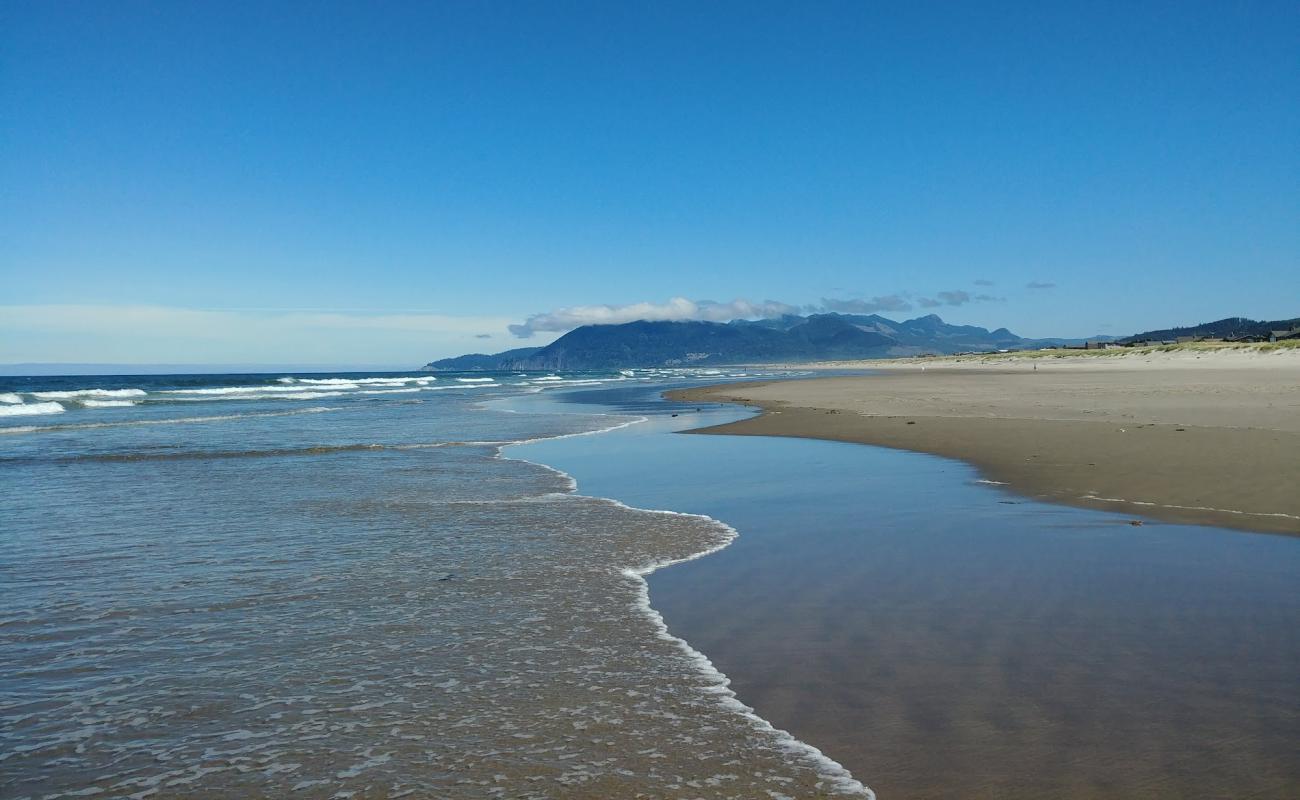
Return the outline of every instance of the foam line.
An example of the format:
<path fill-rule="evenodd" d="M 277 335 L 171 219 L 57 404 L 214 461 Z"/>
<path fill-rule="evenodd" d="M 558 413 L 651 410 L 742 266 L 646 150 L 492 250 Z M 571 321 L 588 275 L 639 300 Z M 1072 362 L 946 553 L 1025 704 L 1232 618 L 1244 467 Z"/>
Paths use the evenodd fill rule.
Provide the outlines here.
<path fill-rule="evenodd" d="M 793 756 L 806 759 L 817 765 L 819 774 L 836 792 L 876 800 L 874 792 L 852 776 L 848 770 L 815 747 L 774 726 L 741 701 L 730 687 L 730 679 L 723 673 L 702 653 L 694 648 L 685 640 L 672 634 L 662 616 L 650 603 L 647 577 L 659 569 L 694 560 L 718 552 L 732 543 L 740 534 L 735 528 L 709 516 L 658 509 L 635 508 L 612 498 L 591 498 L 631 511 L 662 515 L 692 518 L 711 524 L 723 533 L 723 540 L 714 546 L 682 558 L 658 561 L 639 566 L 619 569 L 620 573 L 633 583 L 634 599 L 632 606 L 650 621 L 656 631 L 656 636 L 677 646 L 710 682 L 709 692 L 715 694 L 720 707 L 746 718 L 762 732 L 773 736 L 778 747 Z M 550 471 L 565 479 L 569 486 L 567 497 L 577 497 L 578 482 L 572 475 L 549 465 L 504 455 L 505 447 L 533 442 L 607 433 L 649 420 L 645 416 L 624 423 L 597 430 L 524 440 L 497 447 L 496 457 L 535 465 Z"/>
<path fill-rule="evenodd" d="M 278 382 L 284 384 L 301 384 L 323 386 L 340 386 L 352 384 L 375 386 L 400 386 L 411 383 L 424 384 L 438 380 L 433 377 L 421 376 L 423 377 L 381 377 L 359 378 L 325 378 L 321 379 L 309 378 L 281 377 Z"/>
<path fill-rule="evenodd" d="M 188 417 L 146 420 L 133 420 L 98 423 L 86 423 L 44 426 L 26 426 L 0 427 L 0 434 L 16 434 L 106 428 L 128 426 L 201 423 L 263 417 L 277 417 L 342 410 L 340 407 L 314 407 L 289 411 L 221 415 L 201 417 Z M 4 407 L 0 407 L 0 414 L 4 412 Z"/>
<path fill-rule="evenodd" d="M 94 388 L 64 391 L 52 391 L 32 392 L 32 396 L 44 400 L 75 400 L 83 398 L 110 398 L 143 397 L 147 394 L 144 390 L 134 388 L 120 389 L 105 389 Z"/>
<path fill-rule="evenodd" d="M 220 398 L 226 396 L 250 395 L 265 393 L 271 396 L 283 396 L 290 397 L 296 394 L 304 393 L 309 387 L 289 385 L 271 386 L 213 387 L 208 388 L 167 390 L 159 393 L 170 395 L 198 396 L 204 398 Z M 329 384 L 330 390 L 353 389 L 359 389 L 360 385 L 350 382 Z"/>
<path fill-rule="evenodd" d="M 1205 511 L 1240 515 L 1294 519 L 1300 519 L 1300 516 L 1279 512 L 1257 512 L 1200 506 L 1193 506 L 1159 503 L 1118 498 L 1101 497 L 1090 494 L 1084 495 L 1081 499 L 1104 502 L 1123 503 L 1140 506 L 1166 508 L 1184 510 Z"/>
<path fill-rule="evenodd" d="M 189 397 L 173 398 L 174 400 L 191 402 L 200 401 L 237 401 L 260 400 L 309 400 L 344 396 L 351 393 L 342 391 L 298 391 L 288 392 L 278 391 L 274 393 L 231 393 L 207 395 L 199 397 Z"/>

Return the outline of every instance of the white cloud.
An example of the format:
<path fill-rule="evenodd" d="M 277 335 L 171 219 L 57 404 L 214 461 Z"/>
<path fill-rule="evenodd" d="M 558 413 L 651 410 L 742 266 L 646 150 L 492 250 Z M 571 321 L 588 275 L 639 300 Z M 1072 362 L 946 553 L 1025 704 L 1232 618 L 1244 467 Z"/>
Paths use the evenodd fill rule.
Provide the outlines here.
<path fill-rule="evenodd" d="M 472 351 L 476 333 L 507 326 L 509 318 L 410 313 L 398 314 L 369 314 L 308 311 L 210 310 L 154 306 L 64 305 L 0 306 L 0 362 L 54 362 L 189 363 L 222 362 L 375 363 L 420 365 L 432 358 Z"/>
<path fill-rule="evenodd" d="M 980 302 L 1001 302 L 1003 298 L 957 290 L 937 292 L 934 297 L 918 296 L 905 292 L 868 298 L 844 299 L 822 298 L 820 304 L 800 306 L 772 300 L 757 302 L 739 299 L 724 303 L 705 300 L 695 301 L 682 297 L 675 297 L 664 303 L 643 302 L 624 305 L 597 305 L 568 307 L 530 316 L 522 323 L 508 325 L 509 332 L 520 338 L 530 338 L 539 332 L 562 333 L 586 325 L 612 325 L 641 320 L 654 321 L 702 321 L 725 322 L 737 319 L 755 319 L 776 317 L 787 314 L 834 312 L 856 314 L 883 312 L 905 312 L 911 310 L 914 302 L 924 308 L 961 305 Z"/>
<path fill-rule="evenodd" d="M 799 313 L 799 307 L 775 301 L 752 302 L 740 299 L 725 303 L 704 300 L 694 301 L 679 296 L 661 304 L 646 302 L 618 306 L 610 305 L 576 306 L 531 316 L 523 323 L 509 326 L 509 331 L 519 338 L 529 338 L 538 332 L 562 332 L 588 324 L 620 324 L 639 320 L 656 321 L 684 321 L 691 320 L 725 322 L 736 319 L 757 319 Z"/>

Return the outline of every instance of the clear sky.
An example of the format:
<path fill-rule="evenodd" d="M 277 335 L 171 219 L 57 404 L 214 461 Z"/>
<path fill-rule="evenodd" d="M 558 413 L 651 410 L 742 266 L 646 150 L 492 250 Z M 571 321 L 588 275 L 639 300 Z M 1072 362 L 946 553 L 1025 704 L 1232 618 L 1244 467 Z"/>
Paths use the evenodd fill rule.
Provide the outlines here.
<path fill-rule="evenodd" d="M 1236 315 L 1270 318 L 1300 316 L 1300 4 L 1293 2 L 1051 3 L 466 2 L 462 3 L 78 3 L 8 1 L 0 5 L 0 361 L 420 363 L 437 356 L 547 342 L 574 321 L 626 318 L 631 303 L 653 315 L 718 317 L 775 308 L 878 308 L 897 319 L 927 313 L 1031 336 L 1115 334 Z"/>

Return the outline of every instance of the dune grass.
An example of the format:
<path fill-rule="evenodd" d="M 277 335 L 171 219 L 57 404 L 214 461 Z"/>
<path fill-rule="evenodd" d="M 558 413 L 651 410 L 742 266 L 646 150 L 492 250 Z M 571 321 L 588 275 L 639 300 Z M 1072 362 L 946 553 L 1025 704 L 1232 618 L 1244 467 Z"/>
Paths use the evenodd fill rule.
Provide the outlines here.
<path fill-rule="evenodd" d="M 920 360 L 934 359 L 972 361 L 1014 359 L 1107 358 L 1118 358 L 1155 353 L 1201 353 L 1224 352 L 1263 353 L 1284 350 L 1300 350 L 1300 340 L 1285 340 L 1276 342 L 1240 343 L 1216 342 L 1194 342 L 1147 346 L 1091 350 L 1057 348 L 1051 349 L 1012 351 L 1001 353 L 984 353 L 954 356 L 937 355 L 916 357 Z"/>

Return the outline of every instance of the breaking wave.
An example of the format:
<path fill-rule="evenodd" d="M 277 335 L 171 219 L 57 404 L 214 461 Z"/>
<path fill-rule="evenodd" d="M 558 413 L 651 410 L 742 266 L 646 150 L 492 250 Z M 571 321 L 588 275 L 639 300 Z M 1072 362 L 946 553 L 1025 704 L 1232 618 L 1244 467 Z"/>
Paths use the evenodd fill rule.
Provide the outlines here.
<path fill-rule="evenodd" d="M 80 401 L 81 405 L 88 408 L 132 407 L 137 405 L 137 401 L 131 400 L 105 400 L 85 399 Z"/>
<path fill-rule="evenodd" d="M 50 401 L 37 403 L 0 406 L 0 417 L 45 415 L 62 413 L 65 409 L 60 403 Z"/>
<path fill-rule="evenodd" d="M 106 389 L 93 388 L 63 391 L 49 391 L 31 392 L 32 396 L 44 400 L 78 400 L 84 398 L 116 398 L 143 397 L 147 395 L 146 391 L 137 388 L 115 389 Z"/>

